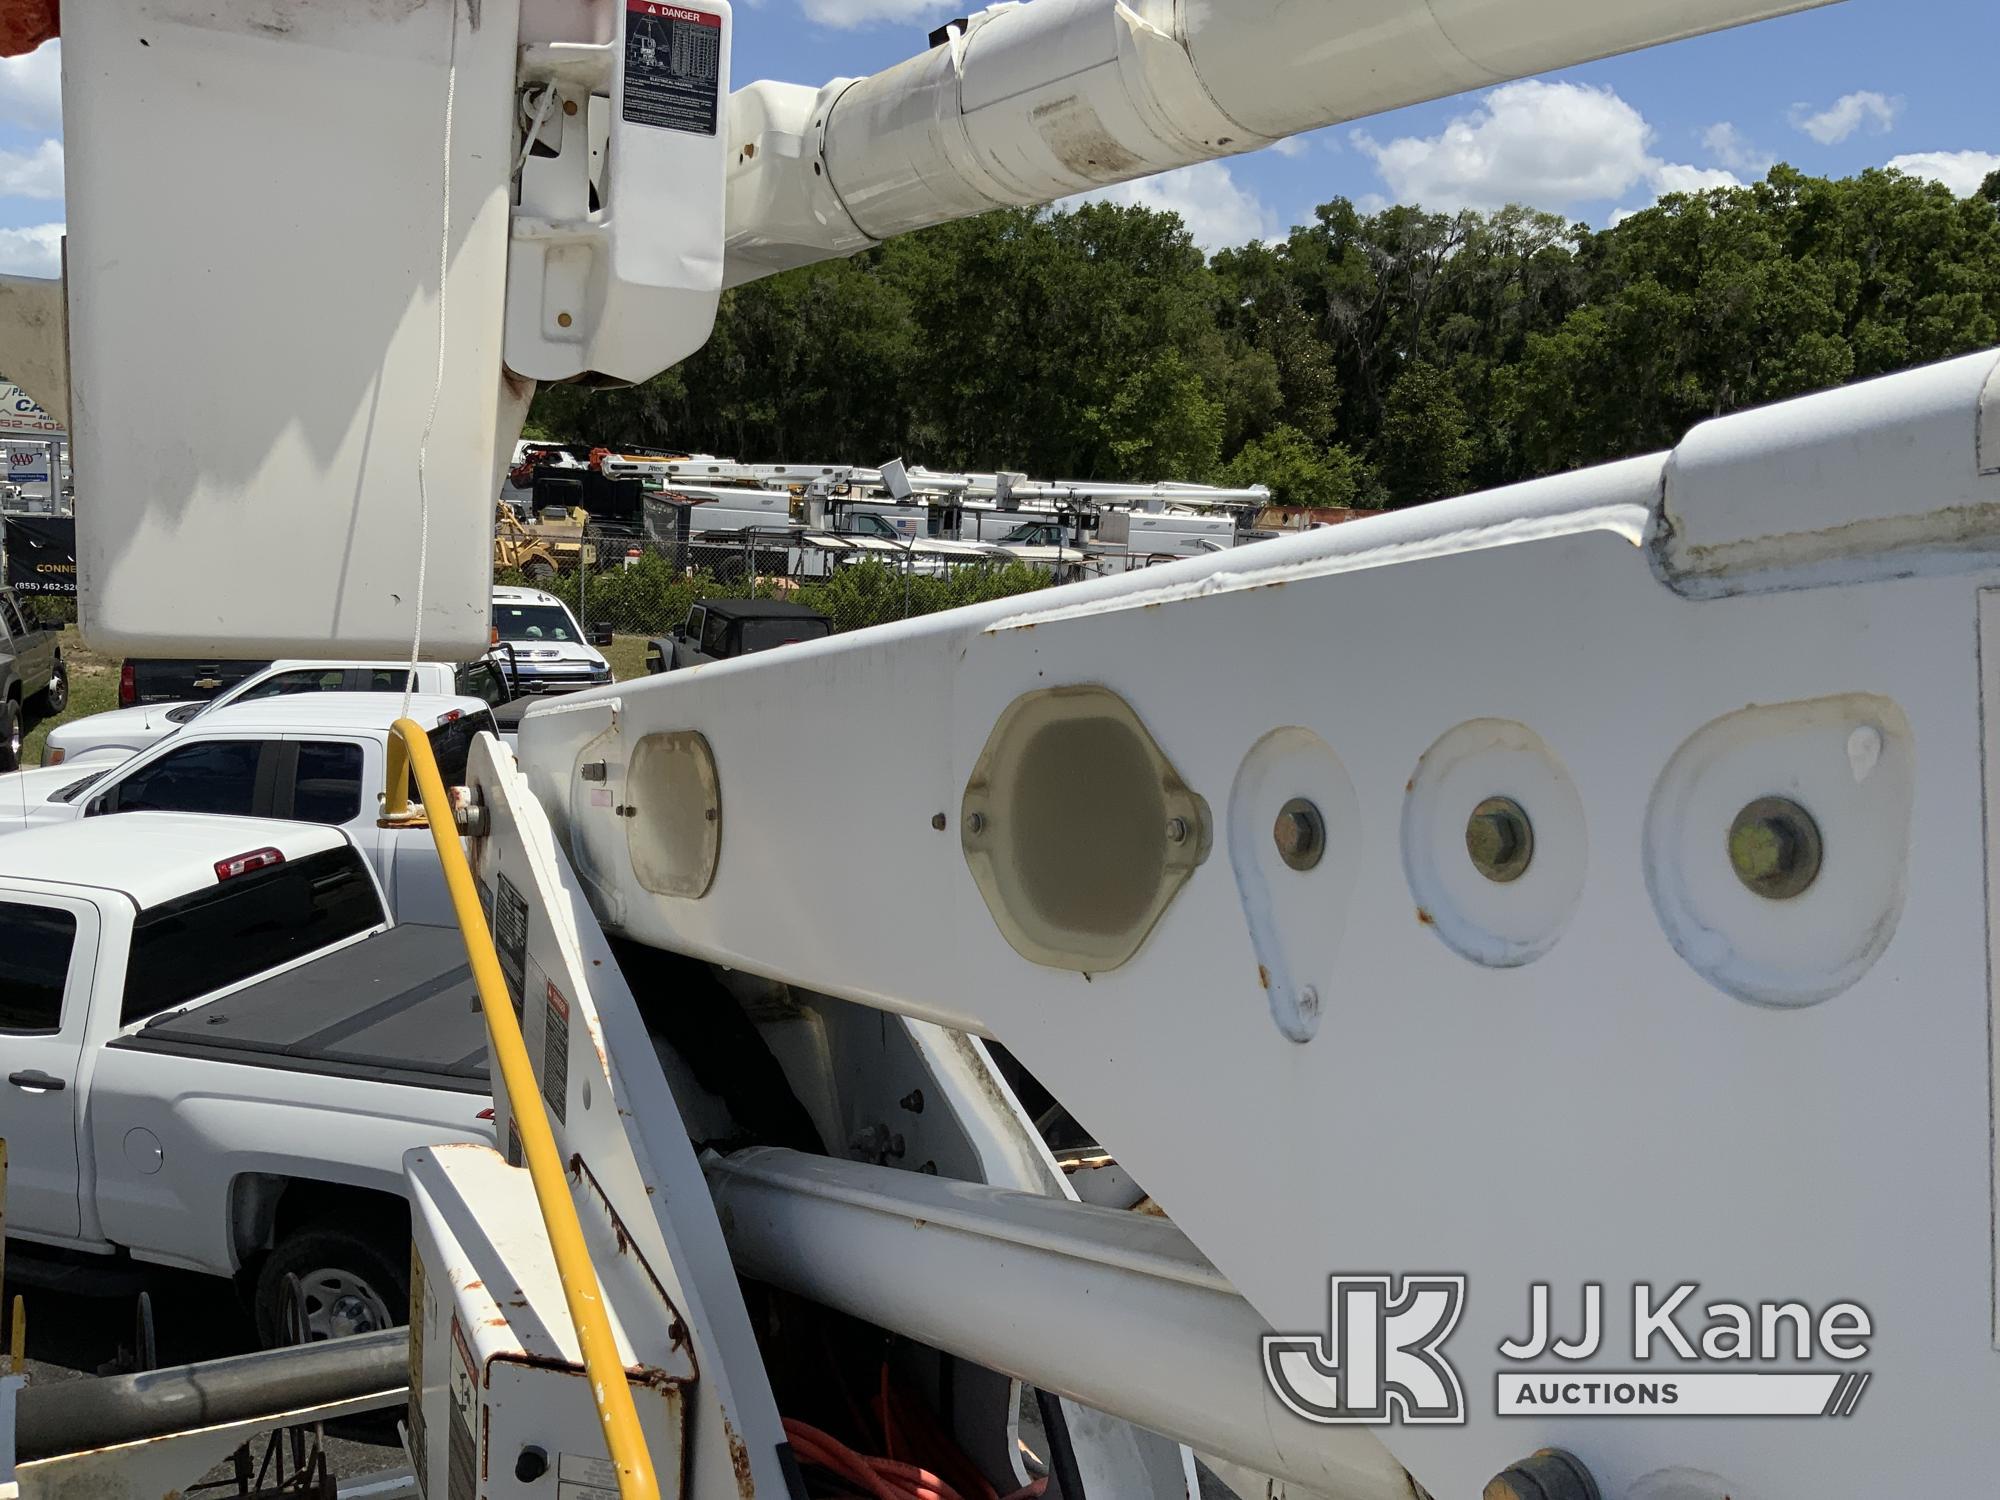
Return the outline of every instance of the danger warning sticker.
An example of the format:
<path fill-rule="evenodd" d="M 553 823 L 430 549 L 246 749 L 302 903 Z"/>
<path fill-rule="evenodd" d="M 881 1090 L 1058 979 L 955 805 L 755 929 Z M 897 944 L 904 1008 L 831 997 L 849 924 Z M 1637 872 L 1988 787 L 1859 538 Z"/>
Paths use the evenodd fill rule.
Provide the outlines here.
<path fill-rule="evenodd" d="M 722 20 L 719 15 L 662 0 L 626 0 L 627 17 L 622 114 L 624 122 L 713 136 L 717 133 L 722 55 Z"/>

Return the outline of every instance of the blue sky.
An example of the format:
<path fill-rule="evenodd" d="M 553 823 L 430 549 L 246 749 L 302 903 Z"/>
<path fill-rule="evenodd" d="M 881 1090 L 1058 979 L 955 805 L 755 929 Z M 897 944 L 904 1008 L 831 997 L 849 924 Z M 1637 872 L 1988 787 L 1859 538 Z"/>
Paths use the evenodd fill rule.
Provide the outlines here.
<path fill-rule="evenodd" d="M 1754 179 L 1775 159 L 1834 176 L 1889 163 L 1936 177 L 1966 193 L 2000 163 L 2000 111 L 1993 74 L 2000 55 L 2000 4 L 1993 0 L 1848 0 L 1842 4 L 1340 126 L 1255 154 L 1113 189 L 1102 196 L 1175 209 L 1209 248 L 1282 233 L 1322 202 L 1342 193 L 1365 205 L 1411 200 L 1439 210 L 1520 201 L 1602 225 L 1672 189 Z M 817 85 L 833 75 L 869 73 L 923 49 L 928 28 L 965 11 L 938 0 L 739 0 L 733 71 L 738 82 L 765 77 Z M 53 275 L 62 215 L 58 59 L 54 43 L 29 58 L 0 61 L 0 270 Z"/>

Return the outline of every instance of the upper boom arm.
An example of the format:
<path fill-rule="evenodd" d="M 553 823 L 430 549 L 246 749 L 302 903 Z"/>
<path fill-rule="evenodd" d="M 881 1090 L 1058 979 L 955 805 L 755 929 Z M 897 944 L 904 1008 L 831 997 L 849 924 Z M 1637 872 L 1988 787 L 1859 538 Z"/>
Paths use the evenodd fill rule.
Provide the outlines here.
<path fill-rule="evenodd" d="M 4 367 L 55 388 L 49 333 L 64 308 L 78 513 L 81 623 L 94 648 L 129 656 L 370 654 L 405 652 L 418 632 L 435 653 L 471 655 L 486 645 L 494 496 L 537 381 L 641 382 L 704 344 L 724 285 L 856 250 L 891 236 L 998 206 L 1040 204 L 1134 177 L 1259 148 L 1293 133 L 1533 72 L 1822 3 L 1818 0 L 1237 0 L 1034 0 L 984 10 L 923 53 L 871 77 L 809 88 L 763 82 L 730 95 L 731 12 L 725 0 L 419 0 L 395 6 L 286 6 L 283 30 L 252 0 L 185 6 L 102 0 L 64 15 L 68 301 L 0 286 Z M 190 598 L 185 578 L 227 580 Z M 164 388 L 199 394 L 162 404 Z"/>

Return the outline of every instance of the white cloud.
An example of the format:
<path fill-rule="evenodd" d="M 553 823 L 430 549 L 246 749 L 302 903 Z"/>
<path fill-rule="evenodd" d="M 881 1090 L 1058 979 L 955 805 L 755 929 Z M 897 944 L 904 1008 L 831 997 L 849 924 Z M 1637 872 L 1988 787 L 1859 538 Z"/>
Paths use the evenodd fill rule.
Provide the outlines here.
<path fill-rule="evenodd" d="M 25 228 L 0 229 L 0 273 L 52 278 L 61 274 L 60 244 L 64 231 L 64 224 L 55 223 Z"/>
<path fill-rule="evenodd" d="M 1809 104 L 1795 104 L 1789 114 L 1791 124 L 1824 146 L 1844 141 L 1865 125 L 1877 134 L 1888 132 L 1904 102 L 1875 91 L 1856 91 L 1842 96 L 1826 109 L 1815 112 Z"/>
<path fill-rule="evenodd" d="M 1308 141 L 1299 135 L 1278 139 L 1268 149 L 1280 156 L 1294 159 L 1304 155 L 1310 149 Z"/>
<path fill-rule="evenodd" d="M 0 120 L 40 131 L 59 131 L 61 127 L 60 92 L 60 41 L 51 40 L 28 55 L 0 59 Z"/>
<path fill-rule="evenodd" d="M 1924 152 L 1899 155 L 1890 159 L 1885 166 L 1915 176 L 1943 182 L 1956 196 L 1966 197 L 1977 191 L 1988 174 L 2000 170 L 2000 154 L 1970 150 L 1950 152 Z"/>
<path fill-rule="evenodd" d="M 1106 187 L 1066 201 L 1070 204 L 1094 200 L 1178 213 L 1198 245 L 1209 251 L 1238 246 L 1250 241 L 1271 239 L 1280 232 L 1275 215 L 1255 194 L 1237 182 L 1224 162 L 1206 162 L 1155 176 Z"/>
<path fill-rule="evenodd" d="M 1701 137 L 1707 153 L 1727 168 L 1761 177 L 1772 165 L 1774 158 L 1752 145 L 1733 123 L 1725 121 L 1708 126 Z"/>
<path fill-rule="evenodd" d="M 800 0 L 801 7 L 808 19 L 825 26 L 841 29 L 852 29 L 883 22 L 906 22 L 925 21 L 934 25 L 951 18 L 948 7 L 941 8 L 935 0 Z"/>
<path fill-rule="evenodd" d="M 1721 168 L 1703 168 L 1682 164 L 1663 163 L 1656 164 L 1649 174 L 1649 183 L 1658 195 L 1698 192 L 1716 188 L 1734 188 L 1744 186 L 1734 173 Z"/>
<path fill-rule="evenodd" d="M 64 192 L 64 158 L 62 142 L 46 139 L 34 151 L 17 151 L 0 148 L 0 196 L 36 199 L 61 199 Z"/>
<path fill-rule="evenodd" d="M 1455 117 L 1433 138 L 1404 137 L 1382 144 L 1361 130 L 1350 135 L 1357 148 L 1374 162 L 1395 201 L 1414 202 L 1434 211 L 1473 208 L 1491 210 L 1513 202 L 1554 211 L 1619 200 L 1637 186 L 1657 195 L 1742 185 L 1726 166 L 1706 167 L 1665 161 L 1651 152 L 1654 130 L 1637 110 L 1608 88 L 1530 80 L 1501 86 L 1487 93 L 1473 111 Z M 1710 127 L 1706 144 L 1718 154 L 1748 150 L 1731 126 Z"/>
<path fill-rule="evenodd" d="M 1375 164 L 1395 199 L 1443 212 L 1464 207 L 1494 209 L 1514 201 L 1549 208 L 1613 198 L 1629 189 L 1648 170 L 1650 129 L 1639 113 L 1609 89 L 1531 80 L 1500 86 L 1483 97 L 1475 111 L 1452 118 L 1437 137 L 1402 137 L 1382 144 L 1359 130 L 1350 139 Z"/>

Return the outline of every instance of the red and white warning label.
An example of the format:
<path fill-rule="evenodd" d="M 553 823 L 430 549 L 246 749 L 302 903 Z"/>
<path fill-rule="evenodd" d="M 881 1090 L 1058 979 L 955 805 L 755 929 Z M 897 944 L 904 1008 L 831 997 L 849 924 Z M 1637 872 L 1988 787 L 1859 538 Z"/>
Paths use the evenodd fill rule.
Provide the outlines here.
<path fill-rule="evenodd" d="M 624 122 L 713 136 L 717 133 L 722 62 L 722 17 L 715 13 L 659 0 L 626 0 L 626 36 L 622 114 Z"/>

